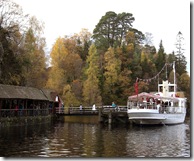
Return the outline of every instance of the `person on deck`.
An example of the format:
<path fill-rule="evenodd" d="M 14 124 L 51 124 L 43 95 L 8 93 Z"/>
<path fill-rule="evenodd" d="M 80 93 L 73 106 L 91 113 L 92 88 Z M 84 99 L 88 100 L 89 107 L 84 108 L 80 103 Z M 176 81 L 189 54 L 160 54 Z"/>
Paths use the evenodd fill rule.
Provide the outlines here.
<path fill-rule="evenodd" d="M 113 101 L 112 103 L 112 107 L 115 108 L 116 108 L 116 105 Z"/>
<path fill-rule="evenodd" d="M 80 104 L 80 110 L 82 110 L 82 104 Z"/>
<path fill-rule="evenodd" d="M 92 109 L 93 111 L 97 109 L 96 108 L 95 104 L 93 104 Z"/>
<path fill-rule="evenodd" d="M 157 109 L 160 113 L 161 109 L 161 105 L 159 100 L 157 103 Z"/>

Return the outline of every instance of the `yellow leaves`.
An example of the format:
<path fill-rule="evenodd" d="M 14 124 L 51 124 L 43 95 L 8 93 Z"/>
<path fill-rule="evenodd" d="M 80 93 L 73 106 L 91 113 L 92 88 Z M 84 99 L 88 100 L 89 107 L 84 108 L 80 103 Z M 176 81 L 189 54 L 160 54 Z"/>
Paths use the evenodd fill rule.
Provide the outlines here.
<path fill-rule="evenodd" d="M 127 52 L 133 54 L 134 50 L 134 44 L 133 43 L 129 43 L 127 46 Z"/>
<path fill-rule="evenodd" d="M 78 106 L 80 103 L 76 98 L 73 92 L 72 93 L 72 89 L 70 85 L 68 84 L 66 85 L 65 85 L 63 89 L 63 93 L 62 97 L 64 101 L 64 103 L 66 107 L 70 107 L 71 104 L 75 105 L 73 106 Z"/>
<path fill-rule="evenodd" d="M 51 63 L 52 65 L 47 84 L 47 87 L 56 90 L 62 97 L 65 103 L 65 105 L 69 106 L 71 104 L 79 103 L 78 99 L 75 97 L 80 97 L 80 92 L 73 92 L 77 89 L 81 90 L 80 86 L 82 86 L 78 83 L 75 83 L 74 80 L 79 80 L 81 75 L 82 68 L 82 64 L 83 64 L 82 60 L 77 52 L 76 40 L 72 37 L 67 37 L 63 38 L 59 37 L 56 41 L 53 47 L 50 55 L 52 60 Z M 72 90 L 72 85 L 74 88 L 74 90 Z"/>
<path fill-rule="evenodd" d="M 24 54 L 21 55 L 21 61 L 23 61 L 23 69 L 22 73 L 25 78 L 26 82 L 26 85 L 29 86 L 40 88 L 43 88 L 45 85 L 46 81 L 44 76 L 45 76 L 46 61 L 44 49 L 45 45 L 43 42 L 44 38 L 40 37 L 42 36 L 36 33 L 39 32 L 31 26 L 30 27 L 26 34 L 25 33 L 24 45 L 23 43 Z M 34 23 L 30 25 L 39 25 L 38 22 L 32 22 Z"/>
<path fill-rule="evenodd" d="M 89 49 L 89 54 L 86 61 L 88 62 L 86 63 L 88 63 L 92 66 L 99 64 L 98 63 L 97 59 L 99 59 L 99 57 L 98 57 L 96 48 L 94 44 L 92 44 Z"/>
<path fill-rule="evenodd" d="M 78 54 L 68 54 L 66 57 L 66 58 L 63 63 L 63 68 L 66 72 L 66 75 L 70 81 L 74 81 L 72 80 L 79 78 L 81 74 L 82 66 L 82 62 L 83 64 L 82 60 Z"/>
<path fill-rule="evenodd" d="M 84 83 L 83 89 L 83 93 L 84 101 L 87 105 L 92 105 L 93 103 L 100 104 L 101 104 L 102 99 L 100 95 L 100 93 L 99 86 L 97 82 L 98 82 L 97 80 L 98 78 L 91 79 L 91 77 L 89 77 Z"/>
<path fill-rule="evenodd" d="M 184 88 L 188 90 L 189 88 L 190 90 L 190 78 L 188 74 L 187 73 L 183 73 L 180 77 L 180 83 L 183 87 L 184 85 Z"/>
<path fill-rule="evenodd" d="M 63 39 L 59 37 L 56 41 L 56 42 L 53 47 L 50 55 L 51 55 L 52 60 L 51 62 L 53 66 L 56 66 L 61 67 L 63 62 L 65 59 L 68 53 L 67 50 L 64 45 L 64 41 Z"/>
<path fill-rule="evenodd" d="M 64 71 L 61 69 L 56 67 L 52 67 L 51 72 L 50 70 L 49 78 L 47 84 L 47 88 L 55 89 L 57 92 L 62 93 L 64 82 L 65 84 L 65 80 Z"/>
<path fill-rule="evenodd" d="M 121 65 L 121 61 L 118 59 L 117 59 L 113 48 L 109 48 L 107 52 L 106 52 L 104 56 L 105 62 L 105 74 L 104 72 L 105 80 L 105 85 L 106 83 L 108 87 L 109 86 L 116 83 L 117 81 L 118 83 L 118 77 L 120 70 Z"/>
<path fill-rule="evenodd" d="M 99 54 L 98 56 L 97 51 L 95 46 L 94 44 L 90 46 L 89 50 L 89 54 L 86 61 L 88 63 L 88 67 L 86 71 L 86 75 L 87 74 L 89 79 L 92 77 L 96 76 L 97 77 L 99 73 Z"/>
<path fill-rule="evenodd" d="M 97 48 L 93 45 L 92 44 L 89 50 L 89 54 L 87 58 L 88 68 L 86 70 L 86 74 L 87 78 L 84 82 L 83 86 L 83 90 L 84 102 L 89 105 L 90 105 L 94 103 L 101 103 L 101 99 L 99 85 L 99 57 L 97 53 L 96 49 Z"/>
<path fill-rule="evenodd" d="M 130 43 L 134 43 L 135 41 L 135 33 L 131 31 L 129 31 L 126 35 L 126 41 Z"/>
<path fill-rule="evenodd" d="M 142 50 L 141 57 L 141 62 L 145 62 L 143 61 L 147 58 L 144 52 Z"/>

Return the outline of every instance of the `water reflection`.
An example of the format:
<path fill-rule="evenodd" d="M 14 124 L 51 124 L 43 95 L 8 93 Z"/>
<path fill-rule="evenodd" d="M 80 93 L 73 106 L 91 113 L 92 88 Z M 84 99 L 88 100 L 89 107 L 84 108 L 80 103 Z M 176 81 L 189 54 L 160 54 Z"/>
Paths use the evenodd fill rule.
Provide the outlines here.
<path fill-rule="evenodd" d="M 98 117 L 90 117 L 86 118 L 65 118 L 63 122 L 58 122 L 46 124 L 41 124 L 34 126 L 22 126 L 7 128 L 0 127 L 0 156 L 9 157 L 190 157 L 190 122 L 188 121 L 184 124 L 171 126 L 147 127 L 135 126 L 117 125 L 111 126 L 98 124 L 96 121 Z"/>
<path fill-rule="evenodd" d="M 135 130 L 127 135 L 127 149 L 129 154 L 133 154 L 133 156 L 150 157 L 189 157 L 190 155 L 190 141 L 188 137 L 189 126 L 186 124 L 181 124 L 179 125 L 168 126 L 154 127 L 142 127 Z"/>

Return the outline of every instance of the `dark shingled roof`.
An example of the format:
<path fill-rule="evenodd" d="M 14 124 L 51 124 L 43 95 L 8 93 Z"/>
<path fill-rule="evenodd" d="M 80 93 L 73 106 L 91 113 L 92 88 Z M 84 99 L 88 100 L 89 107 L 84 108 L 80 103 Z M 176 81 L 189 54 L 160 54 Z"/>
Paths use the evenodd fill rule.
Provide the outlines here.
<path fill-rule="evenodd" d="M 18 86 L 8 85 L 0 84 L 0 98 L 9 99 L 24 99 L 41 100 L 48 100 L 48 99 L 44 93 L 40 90 L 36 88 L 30 87 Z"/>

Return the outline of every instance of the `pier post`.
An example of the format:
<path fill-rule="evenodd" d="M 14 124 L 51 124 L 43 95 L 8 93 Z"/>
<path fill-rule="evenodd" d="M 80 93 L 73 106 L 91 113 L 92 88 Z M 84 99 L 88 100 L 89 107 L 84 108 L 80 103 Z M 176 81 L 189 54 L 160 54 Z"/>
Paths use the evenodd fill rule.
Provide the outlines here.
<path fill-rule="evenodd" d="M 108 114 L 108 123 L 111 124 L 112 122 L 112 110 L 110 110 L 110 112 Z"/>
<path fill-rule="evenodd" d="M 103 121 L 102 114 L 102 108 L 99 107 L 98 112 L 99 110 L 98 115 L 98 121 L 101 122 Z"/>

